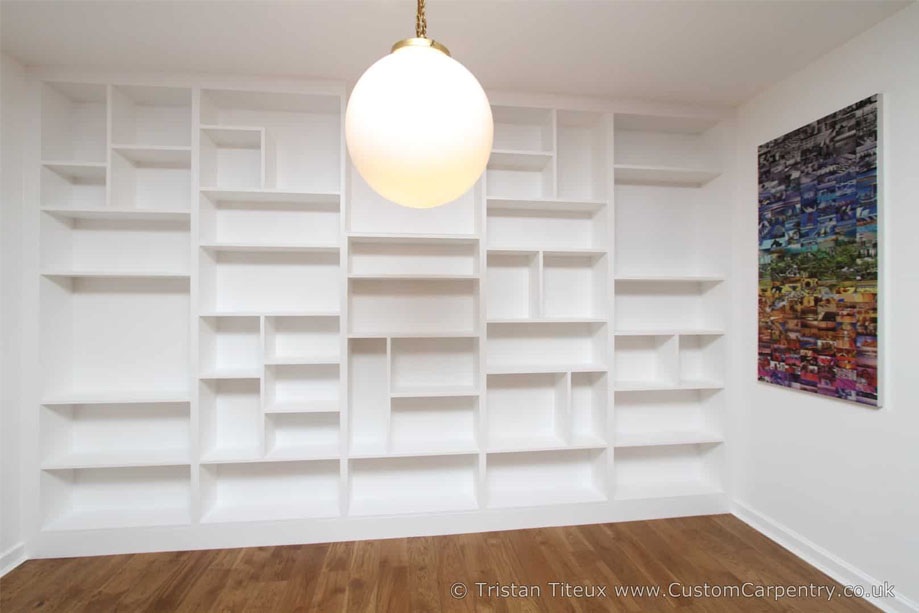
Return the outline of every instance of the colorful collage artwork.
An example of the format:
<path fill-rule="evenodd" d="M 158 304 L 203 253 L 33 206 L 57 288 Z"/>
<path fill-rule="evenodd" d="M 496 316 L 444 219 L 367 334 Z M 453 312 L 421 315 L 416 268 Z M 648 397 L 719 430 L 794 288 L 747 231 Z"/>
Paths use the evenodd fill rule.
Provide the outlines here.
<path fill-rule="evenodd" d="M 878 96 L 874 95 L 759 147 L 759 244 L 758 377 L 761 381 L 878 407 Z"/>

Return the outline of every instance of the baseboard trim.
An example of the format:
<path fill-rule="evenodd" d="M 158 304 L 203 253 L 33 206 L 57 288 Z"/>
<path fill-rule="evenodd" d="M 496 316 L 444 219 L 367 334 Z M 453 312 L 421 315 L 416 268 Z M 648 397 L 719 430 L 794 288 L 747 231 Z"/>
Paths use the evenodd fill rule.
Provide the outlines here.
<path fill-rule="evenodd" d="M 784 525 L 760 513 L 737 501 L 732 502 L 732 512 L 739 519 L 840 583 L 844 585 L 861 585 L 870 586 L 883 583 L 857 568 Z M 889 613 L 912 613 L 919 612 L 919 604 L 895 592 L 894 599 L 865 598 L 868 602 Z"/>
<path fill-rule="evenodd" d="M 20 543 L 9 548 L 0 555 L 0 578 L 26 561 L 25 548 L 24 543 Z"/>

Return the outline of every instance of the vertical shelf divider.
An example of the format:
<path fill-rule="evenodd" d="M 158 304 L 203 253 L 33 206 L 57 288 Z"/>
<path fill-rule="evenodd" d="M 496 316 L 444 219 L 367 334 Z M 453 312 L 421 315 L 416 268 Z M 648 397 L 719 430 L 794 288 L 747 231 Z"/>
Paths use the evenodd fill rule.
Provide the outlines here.
<path fill-rule="evenodd" d="M 478 456 L 476 482 L 476 498 L 480 509 L 486 508 L 488 495 L 487 488 L 487 379 L 486 362 L 487 340 L 487 224 L 487 171 L 483 173 L 475 189 L 475 227 L 478 244 L 476 268 L 478 279 L 476 290 L 478 299 L 477 308 L 477 321 L 478 341 L 477 346 L 476 375 L 478 398 L 475 427 L 476 431 L 475 441 L 478 448 Z"/>
<path fill-rule="evenodd" d="M 350 242 L 349 237 L 351 206 L 349 183 L 350 172 L 346 148 L 344 119 L 346 110 L 346 99 L 342 93 L 339 102 L 339 128 L 338 132 L 339 146 L 339 269 L 339 417 L 339 512 L 341 516 L 349 515 L 350 493 L 349 461 L 350 451 L 350 351 L 349 336 L 350 328 L 349 299 L 350 287 L 348 275 L 350 264 Z"/>
<path fill-rule="evenodd" d="M 201 476 L 201 459 L 202 453 L 200 413 L 200 332 L 201 320 L 200 261 L 201 223 L 200 200 L 200 88 L 196 87 L 192 89 L 190 129 L 191 156 L 190 163 L 190 251 L 189 271 L 190 275 L 190 357 L 189 398 L 190 402 L 191 486 L 191 514 L 193 523 L 200 523 L 203 514 Z"/>
<path fill-rule="evenodd" d="M 616 198 L 614 169 L 615 159 L 615 114 L 606 113 L 603 122 L 606 157 L 604 168 L 603 186 L 605 194 L 606 246 L 607 252 L 605 310 L 606 316 L 607 346 L 609 353 L 607 360 L 606 391 L 605 439 L 607 444 L 605 477 L 606 492 L 610 500 L 614 499 L 616 491 L 615 470 L 616 397 L 615 392 L 615 324 L 616 320 L 615 307 L 616 236 Z"/>

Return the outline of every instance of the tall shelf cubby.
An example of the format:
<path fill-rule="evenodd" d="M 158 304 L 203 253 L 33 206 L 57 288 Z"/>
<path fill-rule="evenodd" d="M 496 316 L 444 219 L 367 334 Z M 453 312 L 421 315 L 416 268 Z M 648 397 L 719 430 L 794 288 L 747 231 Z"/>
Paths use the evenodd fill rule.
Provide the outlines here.
<path fill-rule="evenodd" d="M 348 162 L 344 138 L 345 90 L 340 85 L 180 80 L 176 83 L 55 80 L 40 82 L 37 173 L 40 385 L 36 519 L 41 536 L 81 530 L 156 528 L 173 547 L 234 544 L 234 530 L 271 524 L 269 540 L 321 539 L 346 538 L 367 519 L 413 515 L 425 531 L 443 531 L 454 519 L 470 530 L 485 529 L 494 518 L 527 518 L 533 525 L 723 510 L 724 466 L 727 206 L 730 193 L 722 174 L 723 122 L 690 114 L 644 114 L 590 101 L 544 104 L 510 96 L 494 103 L 494 151 L 480 181 L 456 201 L 428 210 L 407 209 L 378 197 Z"/>
<path fill-rule="evenodd" d="M 723 491 L 725 406 L 723 353 L 727 300 L 724 275 L 727 259 L 729 190 L 723 177 L 724 129 L 716 119 L 618 113 L 614 115 L 614 176 L 616 213 L 614 310 L 615 314 L 615 496 L 620 500 L 686 496 Z"/>
<path fill-rule="evenodd" d="M 103 83 L 46 81 L 39 84 L 40 129 L 39 210 L 40 411 L 39 416 L 39 523 L 48 531 L 95 528 L 183 524 L 191 521 L 191 394 L 188 383 L 189 368 L 190 256 L 191 88 L 124 87 Z"/>

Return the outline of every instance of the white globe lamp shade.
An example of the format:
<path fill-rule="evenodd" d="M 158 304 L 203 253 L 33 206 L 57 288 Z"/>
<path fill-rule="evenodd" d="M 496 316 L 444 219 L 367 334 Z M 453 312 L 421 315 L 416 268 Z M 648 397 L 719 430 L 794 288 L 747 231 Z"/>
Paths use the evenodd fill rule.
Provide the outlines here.
<path fill-rule="evenodd" d="M 430 39 L 414 38 L 395 44 L 392 53 L 374 63 L 358 80 L 349 99 L 345 121 L 346 139 L 352 162 L 365 181 L 381 196 L 403 206 L 415 208 L 431 208 L 455 200 L 473 186 L 486 168 L 493 142 L 493 120 L 487 96 L 475 77 L 461 64 L 450 57 L 446 49 Z"/>

